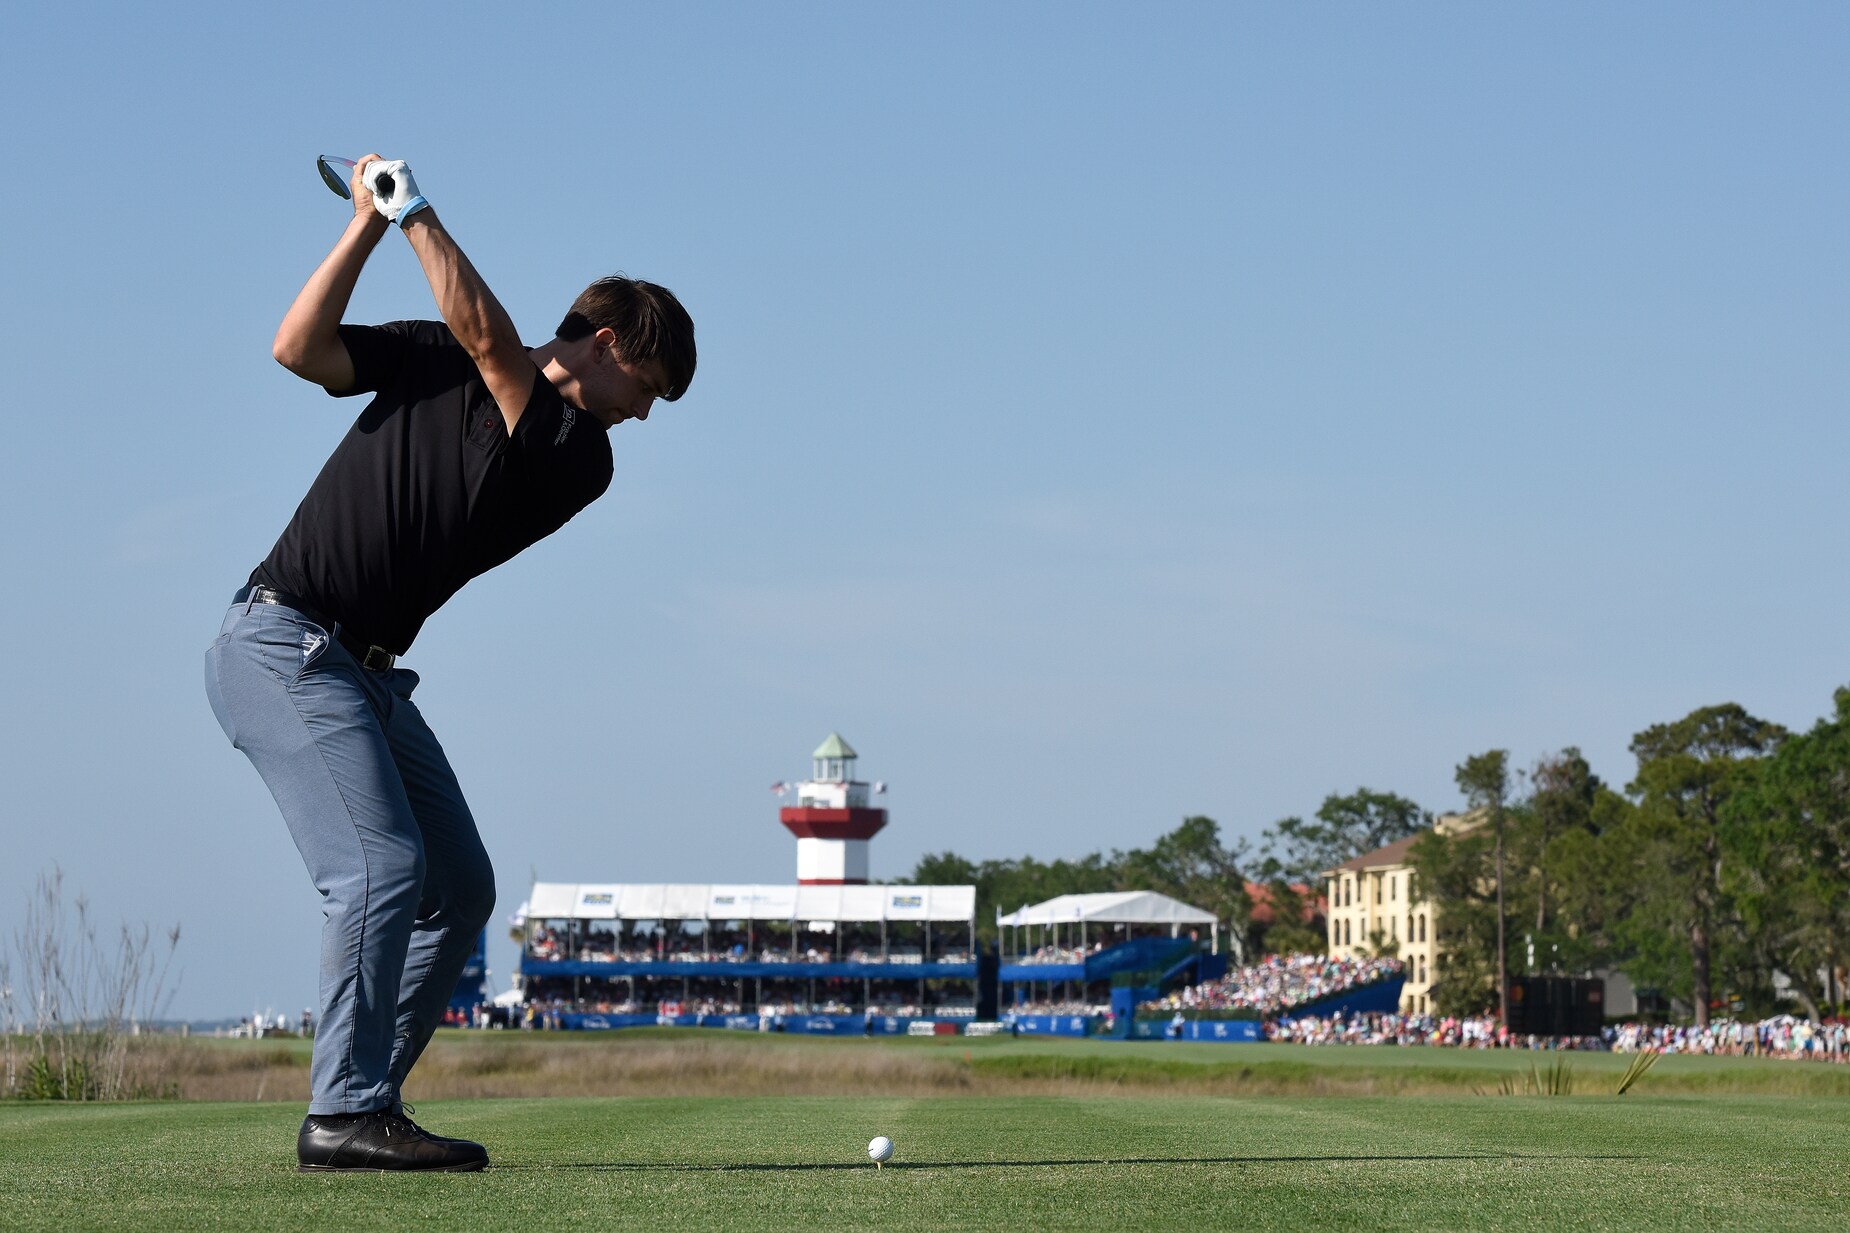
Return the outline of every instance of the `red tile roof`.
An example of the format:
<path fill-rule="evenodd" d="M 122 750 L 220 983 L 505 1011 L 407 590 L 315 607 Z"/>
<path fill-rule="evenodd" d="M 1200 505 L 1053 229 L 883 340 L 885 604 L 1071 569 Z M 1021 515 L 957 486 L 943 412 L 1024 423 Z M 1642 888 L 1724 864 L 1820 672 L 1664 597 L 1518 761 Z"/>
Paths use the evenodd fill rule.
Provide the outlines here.
<path fill-rule="evenodd" d="M 1271 901 L 1270 887 L 1263 883 L 1248 881 L 1245 886 L 1252 905 L 1250 919 L 1254 924 L 1271 924 L 1275 918 L 1275 909 Z M 1309 886 L 1294 883 L 1291 888 L 1302 897 L 1303 923 L 1309 923 L 1325 913 L 1324 896 L 1319 892 L 1312 897 Z"/>

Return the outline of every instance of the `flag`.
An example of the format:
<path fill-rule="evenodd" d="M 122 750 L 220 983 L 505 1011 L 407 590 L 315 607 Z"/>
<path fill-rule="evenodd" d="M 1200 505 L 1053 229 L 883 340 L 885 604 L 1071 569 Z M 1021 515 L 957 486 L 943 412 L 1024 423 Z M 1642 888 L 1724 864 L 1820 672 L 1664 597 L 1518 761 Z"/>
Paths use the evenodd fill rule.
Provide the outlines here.
<path fill-rule="evenodd" d="M 887 793 L 887 784 L 883 781 L 872 784 L 872 792 L 878 795 Z"/>
<path fill-rule="evenodd" d="M 774 794 L 783 795 L 788 789 L 788 785 L 784 782 L 780 781 L 771 785 L 770 789 Z"/>

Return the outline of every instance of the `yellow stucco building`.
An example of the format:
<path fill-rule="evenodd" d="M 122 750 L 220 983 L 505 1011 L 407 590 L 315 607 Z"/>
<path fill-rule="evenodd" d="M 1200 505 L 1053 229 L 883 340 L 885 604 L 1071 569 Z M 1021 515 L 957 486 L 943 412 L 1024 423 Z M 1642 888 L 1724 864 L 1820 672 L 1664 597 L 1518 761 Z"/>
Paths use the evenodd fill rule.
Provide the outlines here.
<path fill-rule="evenodd" d="M 1401 1001 L 1402 1013 L 1428 1013 L 1431 988 L 1440 978 L 1440 952 L 1433 905 L 1429 899 L 1417 899 L 1409 851 L 1420 835 L 1397 841 L 1324 872 L 1328 954 L 1351 959 L 1393 952 L 1407 965 Z M 1458 834 L 1479 824 L 1461 815 L 1442 815 L 1432 828 L 1440 834 Z"/>

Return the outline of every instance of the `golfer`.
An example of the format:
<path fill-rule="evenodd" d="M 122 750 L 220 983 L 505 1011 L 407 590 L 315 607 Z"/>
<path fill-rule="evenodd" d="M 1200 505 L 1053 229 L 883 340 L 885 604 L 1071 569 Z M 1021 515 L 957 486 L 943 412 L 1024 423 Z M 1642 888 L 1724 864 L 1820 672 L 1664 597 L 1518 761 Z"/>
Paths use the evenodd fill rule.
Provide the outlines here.
<path fill-rule="evenodd" d="M 494 908 L 494 873 L 449 761 L 411 698 L 419 677 L 399 664 L 426 619 L 466 583 L 552 533 L 607 489 L 613 473 L 608 430 L 684 393 L 697 365 L 692 319 L 664 287 L 619 277 L 599 279 L 580 295 L 549 342 L 531 349 L 418 189 L 409 167 L 368 155 L 353 170 L 354 218 L 286 313 L 272 348 L 280 364 L 335 396 L 372 395 L 266 557 L 240 590 L 206 659 L 206 690 L 220 725 L 268 784 L 323 902 L 319 1024 L 311 1066 L 312 1099 L 296 1145 L 302 1171 L 482 1169 L 488 1158 L 481 1144 L 435 1136 L 410 1121 L 399 1096 Z M 405 321 L 370 328 L 341 322 L 366 258 L 395 221 L 428 277 L 443 322 Z M 483 656 L 545 655 L 534 625 L 481 629 L 475 644 Z"/>

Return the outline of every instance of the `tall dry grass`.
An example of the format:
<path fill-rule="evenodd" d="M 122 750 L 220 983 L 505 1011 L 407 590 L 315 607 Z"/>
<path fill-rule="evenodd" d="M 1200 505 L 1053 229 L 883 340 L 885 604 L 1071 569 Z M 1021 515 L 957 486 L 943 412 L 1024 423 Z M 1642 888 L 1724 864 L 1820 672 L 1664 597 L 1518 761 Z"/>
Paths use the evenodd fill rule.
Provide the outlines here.
<path fill-rule="evenodd" d="M 779 1042 L 675 1040 L 575 1040 L 498 1034 L 484 1041 L 438 1038 L 421 1058 L 407 1086 L 407 1099 L 566 1096 L 825 1095 L 939 1095 L 975 1091 L 982 1085 L 960 1059 L 899 1051 L 855 1041 L 835 1042 L 836 1048 L 792 1047 Z M 193 1040 L 143 1037 L 135 1049 L 141 1064 L 162 1074 L 180 1098 L 195 1100 L 308 1100 L 308 1048 L 294 1042 Z"/>
<path fill-rule="evenodd" d="M 76 897 L 74 915 L 65 908 L 62 872 L 55 867 L 39 877 L 19 928 L 0 947 L 0 1097 L 66 1100 L 118 1100 L 173 1094 L 163 1076 L 149 1064 L 159 1056 L 136 1050 L 141 1024 L 153 1020 L 164 1006 L 164 987 L 180 936 L 178 924 L 166 933 L 164 949 L 145 923 L 138 928 L 123 922 L 113 935 L 101 927 L 83 894 Z"/>
<path fill-rule="evenodd" d="M 1021 1050 L 1008 1048 L 912 1047 L 893 1041 L 762 1036 L 754 1033 L 713 1033 L 710 1039 L 645 1033 L 577 1034 L 497 1033 L 440 1034 L 413 1072 L 405 1094 L 409 1100 L 568 1096 L 977 1096 L 1153 1094 L 1319 1097 L 1481 1094 L 1494 1072 L 1452 1065 L 1439 1049 L 1428 1065 L 1335 1066 L 1313 1049 L 1293 1057 L 1218 1061 L 1173 1059 L 1144 1052 Z M 307 1102 L 309 1041 L 143 1037 L 130 1042 L 129 1073 L 161 1075 L 163 1091 L 187 1100 Z M 1850 1067 L 1795 1063 L 1752 1068 L 1693 1069 L 1667 1076 L 1654 1070 L 1644 1085 L 1655 1092 L 1713 1096 L 1740 1094 L 1850 1097 Z M 1575 1097 L 1607 1095 L 1605 1082 L 1582 1094 L 1576 1084 Z"/>

